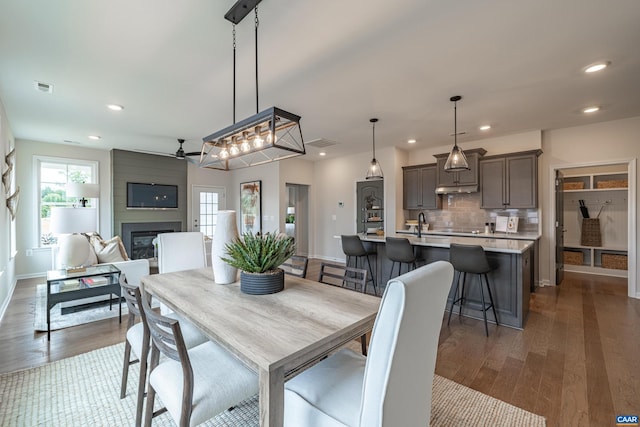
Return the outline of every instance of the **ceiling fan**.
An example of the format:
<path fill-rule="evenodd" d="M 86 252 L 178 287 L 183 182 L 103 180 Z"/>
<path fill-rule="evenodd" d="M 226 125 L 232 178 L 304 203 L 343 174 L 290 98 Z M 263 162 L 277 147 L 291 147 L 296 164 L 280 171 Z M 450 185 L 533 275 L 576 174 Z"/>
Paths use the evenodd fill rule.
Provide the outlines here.
<path fill-rule="evenodd" d="M 200 151 L 192 152 L 185 152 L 183 148 L 184 139 L 177 139 L 179 146 L 178 150 L 173 154 L 162 152 L 149 151 L 147 150 L 133 149 L 136 151 L 148 154 L 160 155 L 168 157 L 173 157 L 180 160 L 185 159 L 190 162 L 195 164 L 199 164 L 199 157 L 202 153 Z"/>

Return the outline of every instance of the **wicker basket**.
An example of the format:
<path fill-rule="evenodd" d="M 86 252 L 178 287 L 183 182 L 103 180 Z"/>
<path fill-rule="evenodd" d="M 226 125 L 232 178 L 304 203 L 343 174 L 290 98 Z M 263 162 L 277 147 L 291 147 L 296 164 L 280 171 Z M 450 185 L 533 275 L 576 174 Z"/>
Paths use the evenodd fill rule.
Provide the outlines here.
<path fill-rule="evenodd" d="M 583 253 L 580 251 L 563 251 L 563 261 L 565 264 L 576 265 L 583 265 Z"/>
<path fill-rule="evenodd" d="M 600 189 L 609 188 L 628 188 L 628 180 L 602 180 L 604 181 L 600 181 L 596 182 L 596 188 Z"/>
<path fill-rule="evenodd" d="M 615 269 L 622 270 L 628 270 L 628 260 L 627 255 L 615 254 L 603 253 L 601 256 L 601 263 L 603 268 Z"/>
<path fill-rule="evenodd" d="M 581 246 L 601 246 L 602 244 L 600 227 L 600 223 L 598 218 L 583 218 L 582 222 L 581 239 Z"/>
<path fill-rule="evenodd" d="M 563 190 L 577 190 L 584 189 L 584 182 L 569 182 L 565 181 L 564 183 L 563 181 Z"/>

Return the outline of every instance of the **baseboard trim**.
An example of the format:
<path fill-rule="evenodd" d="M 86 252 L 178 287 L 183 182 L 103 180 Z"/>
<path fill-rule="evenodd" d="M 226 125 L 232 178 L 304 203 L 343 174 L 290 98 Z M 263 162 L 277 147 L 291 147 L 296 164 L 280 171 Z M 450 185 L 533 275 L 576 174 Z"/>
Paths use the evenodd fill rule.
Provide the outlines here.
<path fill-rule="evenodd" d="M 0 308 L 0 322 L 1 322 L 10 302 L 12 298 L 15 288 L 17 284 L 17 279 L 10 284 L 9 291 L 7 294 L 7 297 Z M 0 276 L 5 272 L 3 271 L 4 272 L 0 272 Z"/>

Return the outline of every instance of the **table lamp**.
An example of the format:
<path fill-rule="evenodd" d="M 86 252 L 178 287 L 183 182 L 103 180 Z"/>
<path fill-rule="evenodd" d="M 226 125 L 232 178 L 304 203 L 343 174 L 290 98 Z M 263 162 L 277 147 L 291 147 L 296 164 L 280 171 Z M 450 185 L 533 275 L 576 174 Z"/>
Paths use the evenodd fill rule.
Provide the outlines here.
<path fill-rule="evenodd" d="M 54 207 L 51 211 L 51 232 L 58 235 L 58 244 L 59 246 L 58 257 L 60 267 L 70 270 L 81 271 L 89 262 L 92 249 L 88 240 L 84 235 L 76 233 L 92 232 L 97 230 L 97 212 L 95 208 L 70 207 Z"/>
<path fill-rule="evenodd" d="M 77 197 L 83 208 L 86 207 L 87 199 L 90 198 L 98 198 L 100 194 L 99 193 L 99 185 L 90 183 L 82 183 L 68 182 L 65 187 L 67 197 Z"/>

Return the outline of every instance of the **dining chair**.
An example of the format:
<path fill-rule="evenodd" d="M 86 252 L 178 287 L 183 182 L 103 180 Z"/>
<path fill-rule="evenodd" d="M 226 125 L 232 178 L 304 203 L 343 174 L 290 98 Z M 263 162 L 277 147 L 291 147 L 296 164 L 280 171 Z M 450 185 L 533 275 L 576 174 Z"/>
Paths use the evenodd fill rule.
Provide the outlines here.
<path fill-rule="evenodd" d="M 364 293 L 367 280 L 367 270 L 356 268 L 333 263 L 323 262 L 321 264 L 318 281 L 325 284 L 347 286 L 352 286 L 356 291 L 359 285 L 363 292 Z"/>
<path fill-rule="evenodd" d="M 439 336 L 446 302 L 453 278 L 453 267 L 448 261 L 437 261 L 414 270 L 389 281 L 385 289 L 372 334 L 368 358 L 344 348 L 285 383 L 284 411 L 284 427 L 306 426 L 346 426 L 350 427 L 389 426 L 428 426 L 430 422 L 432 387 Z"/>
<path fill-rule="evenodd" d="M 126 276 L 121 275 L 120 282 L 123 291 L 122 295 L 125 299 L 129 313 L 128 320 L 123 363 L 120 398 L 123 399 L 126 395 L 129 367 L 136 363 L 140 363 L 138 383 L 135 427 L 141 426 L 147 369 L 149 350 L 150 335 L 146 322 L 146 316 L 142 308 L 141 295 L 138 283 L 128 283 Z M 182 322 L 182 327 L 184 342 L 188 349 L 209 341 L 198 329 L 188 322 Z M 170 313 L 168 317 L 179 319 L 175 313 Z M 140 322 L 135 322 L 136 318 L 140 318 Z M 131 351 L 135 357 L 131 360 Z"/>
<path fill-rule="evenodd" d="M 158 314 L 151 309 L 146 297 L 141 297 L 141 303 L 151 338 L 151 349 L 147 403 L 145 411 L 145 426 L 150 427 L 154 417 L 168 411 L 178 426 L 183 427 L 198 425 L 244 400 L 255 395 L 259 391 L 257 375 L 233 355 L 216 343 L 209 341 L 187 350 L 180 321 Z M 165 406 L 154 412 L 154 406 L 156 393 Z M 160 364 L 160 353 L 167 357 Z"/>
<path fill-rule="evenodd" d="M 364 294 L 367 281 L 367 270 L 355 268 L 332 263 L 323 262 L 321 264 L 318 282 L 338 286 L 341 282 L 342 287 L 353 285 L 355 291 L 357 290 L 357 286 L 360 285 Z M 366 334 L 360 337 L 362 355 L 367 355 L 367 349 Z"/>
<path fill-rule="evenodd" d="M 158 234 L 158 270 L 160 274 L 171 272 L 202 268 L 207 266 L 206 257 L 206 252 L 203 233 L 199 232 L 173 232 Z"/>
<path fill-rule="evenodd" d="M 294 255 L 279 267 L 284 270 L 285 274 L 287 274 L 298 277 L 305 278 L 306 276 L 308 265 L 308 259 L 306 256 L 302 256 Z"/>
<path fill-rule="evenodd" d="M 157 235 L 158 249 L 158 271 L 160 274 L 178 271 L 203 268 L 207 266 L 206 251 L 203 232 L 172 232 L 170 233 L 161 233 Z M 163 303 L 161 303 L 161 314 L 168 314 L 171 310 Z"/>

